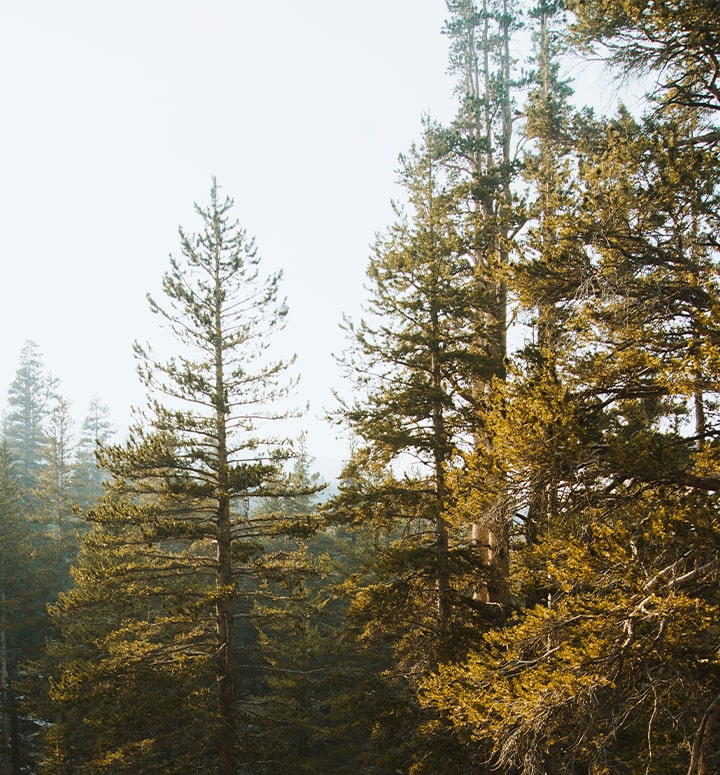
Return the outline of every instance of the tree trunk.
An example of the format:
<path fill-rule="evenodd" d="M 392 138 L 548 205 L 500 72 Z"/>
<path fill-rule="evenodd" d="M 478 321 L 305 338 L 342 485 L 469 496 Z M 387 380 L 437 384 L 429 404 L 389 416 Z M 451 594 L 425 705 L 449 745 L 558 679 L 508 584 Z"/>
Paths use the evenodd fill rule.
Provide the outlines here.
<path fill-rule="evenodd" d="M 236 722 L 235 707 L 234 600 L 233 588 L 231 502 L 229 481 L 225 387 L 222 312 L 222 291 L 220 273 L 219 256 L 216 256 L 215 277 L 215 399 L 217 446 L 217 475 L 218 497 L 217 524 L 217 556 L 216 587 L 219 595 L 216 608 L 217 654 L 216 678 L 218 686 L 218 707 L 220 720 L 219 757 L 219 775 L 235 775 Z"/>
<path fill-rule="evenodd" d="M 217 649 L 216 678 L 218 687 L 218 708 L 221 725 L 219 743 L 219 775 L 235 775 L 235 751 L 236 735 L 235 712 L 235 679 L 233 605 L 234 597 L 230 591 L 233 581 L 231 557 L 230 503 L 228 497 L 221 499 L 218 515 L 217 556 L 217 569 L 216 582 L 218 593 L 218 600 L 216 609 Z"/>
<path fill-rule="evenodd" d="M 6 591 L 3 584 L 0 588 L 0 745 L 2 753 L 1 763 L 2 767 L 2 775 L 13 775 L 13 765 L 11 723 L 10 689 L 7 644 L 6 617 L 5 613 L 7 600 Z"/>
<path fill-rule="evenodd" d="M 482 1 L 482 58 L 476 54 L 467 58 L 477 66 L 481 63 L 482 72 L 467 82 L 476 84 L 477 93 L 471 95 L 477 102 L 477 111 L 482 104 L 483 120 L 477 117 L 474 128 L 480 146 L 485 146 L 485 153 L 475 155 L 473 172 L 479 181 L 485 176 L 499 176 L 498 188 L 477 201 L 478 215 L 492 228 L 485 245 L 475 249 L 474 260 L 479 283 L 486 284 L 488 305 L 481 323 L 478 347 L 488 360 L 492 377 L 506 379 L 507 329 L 507 287 L 503 274 L 509 255 L 510 218 L 512 203 L 510 172 L 512 129 L 513 125 L 510 95 L 510 19 L 507 0 L 503 0 L 502 17 L 499 21 L 500 42 L 499 47 L 501 94 L 499 108 L 500 121 L 499 136 L 496 140 L 493 114 L 496 106 L 492 105 L 489 90 L 494 76 L 491 72 L 490 51 L 491 44 L 490 13 L 487 0 Z M 471 539 L 481 552 L 481 564 L 492 567 L 493 583 L 478 588 L 474 594 L 476 599 L 504 606 L 510 601 L 507 580 L 509 568 L 509 521 L 503 516 L 471 525 Z M 482 410 L 484 398 L 492 388 L 491 377 L 476 381 L 475 392 L 478 405 Z M 493 443 L 484 429 L 480 429 L 475 443 L 491 448 Z M 480 81 L 486 93 L 481 98 Z"/>

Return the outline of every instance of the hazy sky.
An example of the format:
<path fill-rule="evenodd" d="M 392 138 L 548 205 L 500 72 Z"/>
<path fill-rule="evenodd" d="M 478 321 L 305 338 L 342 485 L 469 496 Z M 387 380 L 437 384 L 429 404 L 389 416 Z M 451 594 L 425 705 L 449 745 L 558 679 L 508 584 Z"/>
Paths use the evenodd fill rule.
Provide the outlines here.
<path fill-rule="evenodd" d="M 447 123 L 455 113 L 454 81 L 447 73 L 447 38 L 441 33 L 446 13 L 445 0 L 16 0 L 0 0 L 0 266 L 2 270 L 0 404 L 2 408 L 25 340 L 34 340 L 73 406 L 77 432 L 93 396 L 109 404 L 118 433 L 126 431 L 132 405 L 143 405 L 145 395 L 136 377 L 131 343 L 158 340 L 158 319 L 149 313 L 145 293 L 161 298 L 160 283 L 171 253 L 178 255 L 178 224 L 190 232 L 199 227 L 192 202 L 206 203 L 212 175 L 236 203 L 237 218 L 255 239 L 266 270 L 284 270 L 283 290 L 290 308 L 288 329 L 277 345 L 277 355 L 298 353 L 298 406 L 311 402 L 305 422 L 311 451 L 325 476 L 334 474 L 349 445 L 322 417 L 334 404 L 332 389 L 346 390 L 333 357 L 346 343 L 339 326 L 344 312 L 357 320 L 362 309 L 364 272 L 372 241 L 392 220 L 390 201 L 402 193 L 396 186 L 397 157 L 419 138 L 423 113 Z M 584 62 L 573 71 L 579 101 L 616 100 L 613 88 Z"/>
<path fill-rule="evenodd" d="M 0 210 L 2 274 L 0 396 L 2 406 L 25 340 L 34 339 L 73 407 L 78 429 L 92 396 L 108 403 L 119 432 L 127 425 L 130 405 L 144 402 L 130 347 L 135 339 L 153 342 L 159 320 L 148 313 L 145 293 L 157 295 L 169 253 L 178 254 L 177 226 L 197 227 L 192 202 L 206 203 L 212 174 L 235 201 L 239 220 L 256 240 L 266 269 L 283 268 L 290 314 L 288 334 L 278 345 L 282 351 L 298 353 L 298 403 L 310 402 L 310 447 L 321 469 L 346 453 L 347 443 L 316 418 L 333 405 L 331 390 L 342 385 L 332 354 L 344 346 L 338 326 L 344 312 L 359 315 L 365 266 L 373 236 L 389 224 L 398 157 L 419 135 L 422 113 L 447 121 L 455 111 L 451 79 L 446 75 L 447 39 L 440 33 L 446 13 L 444 0 L 122 0 L 24 0 L 4 3 L 0 24 L 0 75 L 2 110 L 0 129 Z"/>

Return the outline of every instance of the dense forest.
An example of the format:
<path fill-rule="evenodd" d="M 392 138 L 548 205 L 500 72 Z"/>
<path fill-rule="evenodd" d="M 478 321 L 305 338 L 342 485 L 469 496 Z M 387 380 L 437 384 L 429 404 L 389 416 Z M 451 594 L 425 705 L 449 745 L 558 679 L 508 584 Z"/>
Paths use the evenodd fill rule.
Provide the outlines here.
<path fill-rule="evenodd" d="M 456 80 L 457 114 L 447 126 L 425 118 L 419 140 L 399 159 L 403 196 L 368 258 L 364 319 L 343 321 L 347 339 L 332 421 L 351 433 L 354 446 L 336 483 L 324 489 L 303 438 L 287 438 L 297 388 L 292 357 L 276 352 L 272 339 L 287 317 L 280 275 L 264 273 L 258 249 L 237 218 L 232 200 L 214 180 L 205 203 L 196 205 L 197 231 L 185 230 L 151 308 L 173 339 L 170 354 L 135 342 L 138 373 L 148 395 L 129 429 L 113 429 L 108 406 L 95 399 L 77 434 L 67 397 L 45 368 L 40 345 L 28 341 L 7 395 L 0 452 L 0 773 L 133 773 L 393 775 L 710 775 L 720 772 L 720 185 L 720 0 L 447 0 L 448 65 Z M 648 92 L 637 108 L 620 105 L 600 117 L 574 93 L 567 73 L 600 58 L 617 79 Z"/>

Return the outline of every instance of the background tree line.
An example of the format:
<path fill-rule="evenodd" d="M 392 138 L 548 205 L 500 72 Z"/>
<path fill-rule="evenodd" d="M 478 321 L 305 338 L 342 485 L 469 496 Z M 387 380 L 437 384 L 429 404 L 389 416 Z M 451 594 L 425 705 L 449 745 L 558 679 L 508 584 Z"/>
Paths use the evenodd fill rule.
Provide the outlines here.
<path fill-rule="evenodd" d="M 36 729 L 22 720 L 19 699 L 23 690 L 22 681 L 28 661 L 39 659 L 53 628 L 46 608 L 70 583 L 70 567 L 78 555 L 80 536 L 86 529 L 80 514 L 103 493 L 103 474 L 96 465 L 95 450 L 97 445 L 107 441 L 112 433 L 108 407 L 98 399 L 92 400 L 78 436 L 75 432 L 69 400 L 60 393 L 58 382 L 45 369 L 39 347 L 29 340 L 22 350 L 15 378 L 9 388 L 0 451 L 0 535 L 2 539 L 2 561 L 0 565 L 0 670 L 3 772 L 19 772 L 25 748 L 21 740 L 32 736 Z"/>
<path fill-rule="evenodd" d="M 149 304 L 174 334 L 176 351 L 159 356 L 147 345 L 134 346 L 149 400 L 123 444 L 110 445 L 106 414 L 96 404 L 75 458 L 70 457 L 68 409 L 29 344 L 8 397 L 0 485 L 2 525 L 2 732 L 4 772 L 36 768 L 55 773 L 479 773 L 584 775 L 720 771 L 720 691 L 718 389 L 719 364 L 718 205 L 720 6 L 717 1 L 547 0 L 519 7 L 504 0 L 447 0 L 450 67 L 457 78 L 458 114 L 448 127 L 426 118 L 420 139 L 399 161 L 404 200 L 374 246 L 367 270 L 368 303 L 364 320 L 345 320 L 349 346 L 340 359 L 348 378 L 332 420 L 353 432 L 354 446 L 331 498 L 324 497 L 303 442 L 282 436 L 293 362 L 273 355 L 270 337 L 286 317 L 277 276 L 263 276 L 256 249 L 213 180 L 208 206 L 197 206 L 199 232 L 180 231 L 180 252 L 163 279 L 164 300 Z M 576 105 L 563 65 L 599 54 L 623 78 L 643 76 L 651 88 L 640 110 L 601 117 Z M 41 746 L 27 746 L 11 685 L 23 671 L 28 715 L 44 722 Z M 513 53 L 530 35 L 532 54 L 522 62 Z M 88 463 L 96 439 L 101 471 Z"/>

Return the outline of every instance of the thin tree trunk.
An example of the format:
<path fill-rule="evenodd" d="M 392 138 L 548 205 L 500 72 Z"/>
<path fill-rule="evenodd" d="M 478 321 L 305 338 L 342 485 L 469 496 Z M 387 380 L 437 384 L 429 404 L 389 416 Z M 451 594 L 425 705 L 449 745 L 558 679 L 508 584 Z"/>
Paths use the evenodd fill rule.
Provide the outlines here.
<path fill-rule="evenodd" d="M 438 560 L 436 583 L 438 600 L 438 625 L 441 645 L 445 643 L 447 637 L 450 615 L 449 535 L 444 515 L 446 492 L 444 472 L 445 459 L 445 433 L 443 409 L 437 396 L 441 395 L 441 375 L 438 353 L 433 353 L 433 386 L 436 397 L 432 412 L 434 443 L 434 454 L 436 545 Z"/>
<path fill-rule="evenodd" d="M 477 254 L 475 261 L 480 283 L 488 283 L 489 308 L 486 313 L 487 325 L 478 346 L 483 349 L 491 365 L 493 377 L 506 379 L 507 329 L 507 287 L 503 274 L 509 255 L 508 245 L 512 199 L 510 180 L 512 125 L 512 107 L 510 101 L 510 45 L 509 18 L 507 0 L 503 0 L 502 17 L 500 21 L 501 42 L 500 55 L 500 71 L 502 90 L 500 109 L 501 135 L 498 146 L 493 130 L 492 106 L 487 92 L 491 80 L 490 63 L 490 18 L 487 0 L 483 0 L 482 11 L 483 22 L 482 43 L 482 80 L 486 92 L 483 99 L 485 158 L 477 157 L 475 174 L 479 178 L 492 172 L 500 175 L 501 184 L 498 190 L 480 203 L 482 217 L 492 225 L 492 233 L 484 249 L 484 255 Z M 492 520 L 471 525 L 471 539 L 481 554 L 481 562 L 492 569 L 493 582 L 476 590 L 474 598 L 505 607 L 509 602 L 507 579 L 509 571 L 509 522 L 505 515 L 493 516 Z M 491 380 L 485 380 L 475 386 L 478 403 L 482 407 L 482 396 L 491 390 Z M 478 436 L 477 443 L 492 447 L 492 439 L 484 432 Z"/>
<path fill-rule="evenodd" d="M 10 689 L 7 644 L 6 604 L 7 602 L 6 591 L 3 583 L 0 588 L 0 744 L 2 748 L 2 775 L 12 775 L 13 769 L 11 722 Z M 5 581 L 0 578 L 0 582 Z"/>
<path fill-rule="evenodd" d="M 231 504 L 229 494 L 229 483 L 225 389 L 223 364 L 222 295 L 219 260 L 219 255 L 216 260 L 215 293 L 215 394 L 217 441 L 217 482 L 218 486 L 216 587 L 218 592 L 218 601 L 216 605 L 217 656 L 216 669 L 216 678 L 218 686 L 218 708 L 220 720 L 219 757 L 219 775 L 235 775 L 236 720 L 235 715 L 235 699 L 234 608 L 232 555 Z"/>

